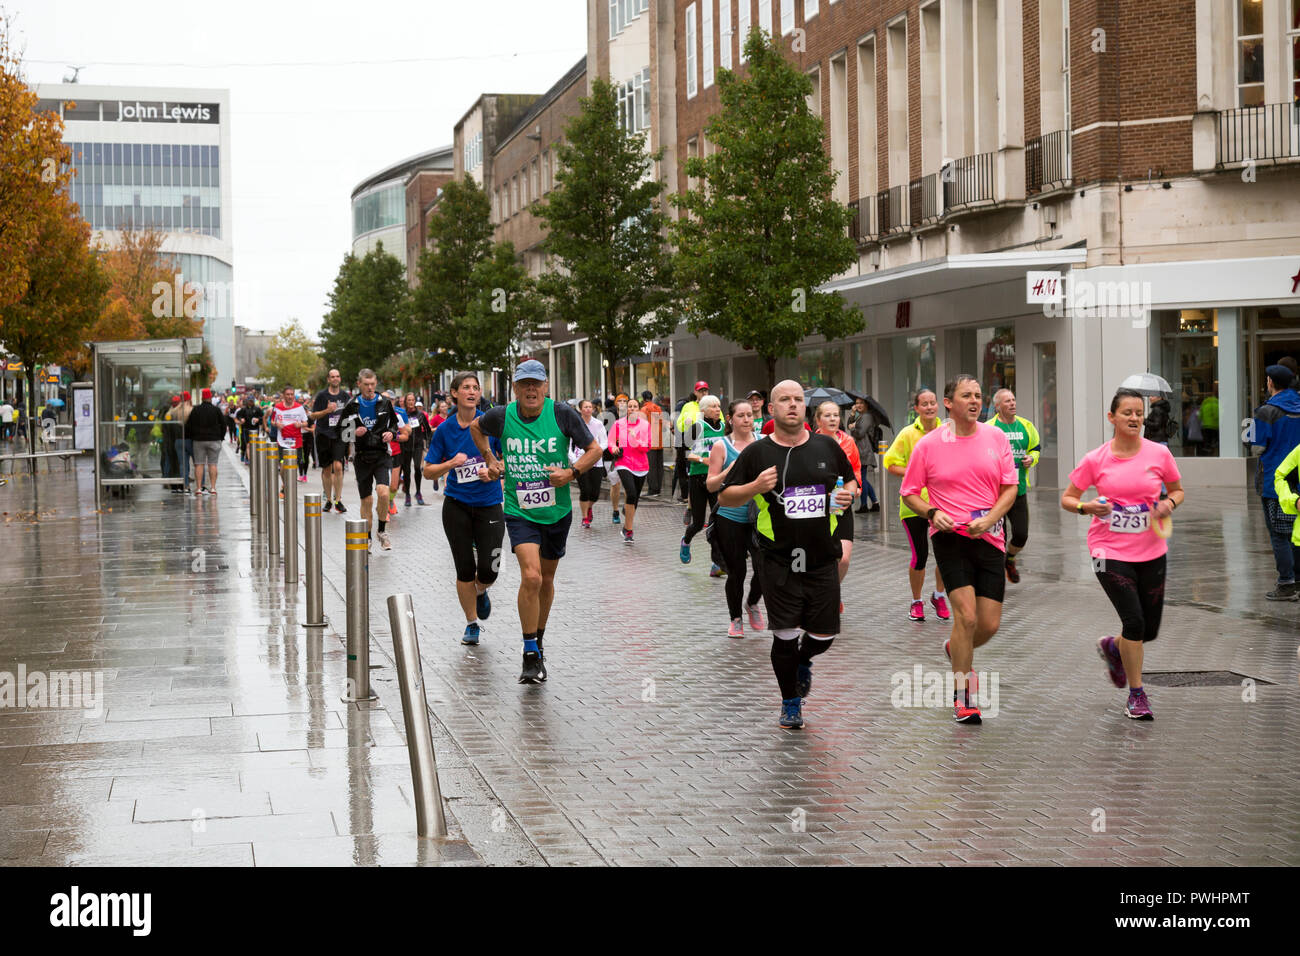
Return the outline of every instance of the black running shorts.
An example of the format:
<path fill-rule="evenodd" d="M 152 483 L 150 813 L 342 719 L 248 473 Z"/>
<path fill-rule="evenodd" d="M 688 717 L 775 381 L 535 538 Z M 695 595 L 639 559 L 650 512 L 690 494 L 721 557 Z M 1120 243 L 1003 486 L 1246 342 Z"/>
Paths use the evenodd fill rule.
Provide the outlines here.
<path fill-rule="evenodd" d="M 755 570 L 759 577 L 768 614 L 769 630 L 801 628 L 813 634 L 834 635 L 840 631 L 840 586 L 837 562 L 833 561 L 807 570 L 797 571 L 760 551 L 755 560 Z"/>
<path fill-rule="evenodd" d="M 976 596 L 990 598 L 999 602 L 1004 601 L 1005 587 L 1005 552 L 984 539 L 973 539 L 955 532 L 936 532 L 929 541 L 946 590 L 950 593 L 960 588 L 969 586 L 974 588 Z"/>
<path fill-rule="evenodd" d="M 387 487 L 390 481 L 391 473 L 391 463 L 388 455 L 374 457 L 358 453 L 354 457 L 354 469 L 359 495 L 363 500 L 372 496 L 372 486 L 377 484 Z"/>
<path fill-rule="evenodd" d="M 322 469 L 328 468 L 334 462 L 346 462 L 348 444 L 341 439 L 324 436 L 318 436 L 316 442 L 316 452 L 319 464 Z"/>

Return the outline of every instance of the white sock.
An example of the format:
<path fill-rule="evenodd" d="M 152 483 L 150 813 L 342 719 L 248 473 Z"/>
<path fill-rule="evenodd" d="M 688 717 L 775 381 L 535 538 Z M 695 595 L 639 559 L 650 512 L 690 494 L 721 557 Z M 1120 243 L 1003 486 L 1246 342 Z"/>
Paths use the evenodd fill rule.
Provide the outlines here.
<path fill-rule="evenodd" d="M 946 591 L 933 591 L 932 594 L 933 599 L 937 600 L 942 598 L 946 599 Z"/>

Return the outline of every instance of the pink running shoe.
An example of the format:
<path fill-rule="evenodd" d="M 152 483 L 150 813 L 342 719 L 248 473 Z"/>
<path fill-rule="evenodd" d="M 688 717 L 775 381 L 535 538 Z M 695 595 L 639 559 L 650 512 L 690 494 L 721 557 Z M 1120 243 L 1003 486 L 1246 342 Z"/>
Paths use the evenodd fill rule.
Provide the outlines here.
<path fill-rule="evenodd" d="M 1107 666 L 1108 675 L 1113 684 L 1118 688 L 1124 688 L 1127 684 L 1127 679 L 1120 654 L 1114 637 L 1106 636 L 1099 639 L 1097 643 L 1097 651 Z"/>
<path fill-rule="evenodd" d="M 1153 714 L 1143 688 L 1131 689 L 1125 708 L 1126 715 L 1131 719 L 1140 720 L 1154 720 Z"/>
<path fill-rule="evenodd" d="M 911 602 L 909 614 L 909 619 L 918 622 L 922 622 L 925 620 L 924 605 L 923 601 L 918 599 Z"/>
<path fill-rule="evenodd" d="M 727 636 L 730 638 L 744 638 L 743 624 L 741 618 L 736 618 L 731 621 Z"/>
<path fill-rule="evenodd" d="M 950 639 L 946 639 L 944 643 L 944 652 L 946 657 L 951 661 L 950 644 Z"/>
<path fill-rule="evenodd" d="M 937 597 L 932 594 L 930 601 L 939 619 L 946 621 L 950 619 L 950 614 L 947 602 L 945 597 Z"/>
<path fill-rule="evenodd" d="M 747 605 L 748 616 L 751 629 L 755 631 L 761 631 L 765 630 L 765 620 L 762 611 L 758 604 Z"/>

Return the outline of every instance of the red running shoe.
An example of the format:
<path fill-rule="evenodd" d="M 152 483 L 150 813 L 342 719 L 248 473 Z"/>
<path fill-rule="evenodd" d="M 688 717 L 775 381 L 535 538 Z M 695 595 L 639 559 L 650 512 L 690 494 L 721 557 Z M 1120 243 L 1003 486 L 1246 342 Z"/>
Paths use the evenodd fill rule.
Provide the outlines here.
<path fill-rule="evenodd" d="M 909 619 L 918 622 L 922 622 L 925 620 L 924 605 L 923 601 L 918 599 L 911 602 L 909 614 Z"/>
<path fill-rule="evenodd" d="M 939 619 L 946 621 L 950 619 L 950 613 L 945 597 L 937 597 L 932 593 L 930 601 Z"/>

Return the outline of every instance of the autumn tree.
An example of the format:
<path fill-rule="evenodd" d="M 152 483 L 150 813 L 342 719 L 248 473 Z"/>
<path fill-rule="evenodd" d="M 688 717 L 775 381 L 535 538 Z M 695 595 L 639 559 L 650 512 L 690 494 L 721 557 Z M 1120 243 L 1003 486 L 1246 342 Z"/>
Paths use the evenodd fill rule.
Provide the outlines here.
<path fill-rule="evenodd" d="M 259 376 L 276 384 L 281 390 L 286 384 L 297 388 L 304 388 L 324 366 L 319 347 L 311 341 L 295 317 L 280 327 L 259 363 Z"/>

